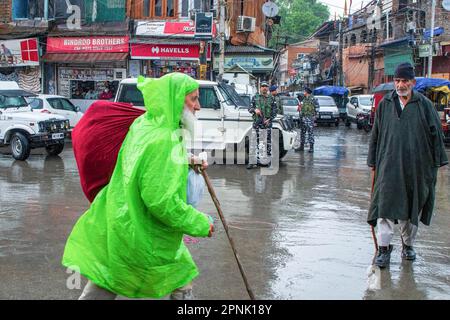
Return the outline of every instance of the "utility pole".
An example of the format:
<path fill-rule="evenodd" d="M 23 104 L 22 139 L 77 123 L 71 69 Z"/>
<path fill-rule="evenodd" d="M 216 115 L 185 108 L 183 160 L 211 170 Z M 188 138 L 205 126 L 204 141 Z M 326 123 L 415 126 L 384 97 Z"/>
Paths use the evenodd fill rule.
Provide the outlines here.
<path fill-rule="evenodd" d="M 48 10 L 49 12 L 49 0 L 44 0 L 44 20 L 48 21 L 49 14 Z"/>
<path fill-rule="evenodd" d="M 224 74 L 225 54 L 225 4 L 226 6 L 225 0 L 219 0 L 220 12 L 219 23 L 220 45 L 219 69 L 219 76 L 218 74 L 219 81 L 222 80 L 223 74 Z"/>
<path fill-rule="evenodd" d="M 432 72 L 432 67 L 433 61 L 432 63 L 433 55 L 433 40 L 434 36 L 435 16 L 435 11 L 436 1 L 434 0 L 432 0 L 432 9 L 431 7 L 432 13 L 431 27 L 430 42 L 429 56 L 428 63 L 428 75 L 427 73 L 428 78 L 431 78 Z"/>
<path fill-rule="evenodd" d="M 340 20 L 339 23 L 339 69 L 338 74 L 339 72 L 338 79 L 338 84 L 339 86 L 343 86 L 343 35 L 342 20 Z"/>
<path fill-rule="evenodd" d="M 368 91 L 369 93 L 372 88 L 374 79 L 374 67 L 375 53 L 375 49 L 376 41 L 375 44 L 372 40 L 370 49 L 371 51 L 370 56 L 368 78 Z"/>

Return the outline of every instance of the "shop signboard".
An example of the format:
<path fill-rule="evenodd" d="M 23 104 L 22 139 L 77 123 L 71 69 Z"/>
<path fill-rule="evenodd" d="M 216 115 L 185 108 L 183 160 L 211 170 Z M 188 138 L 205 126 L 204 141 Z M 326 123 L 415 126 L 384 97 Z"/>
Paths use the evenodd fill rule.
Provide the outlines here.
<path fill-rule="evenodd" d="M 274 66 L 274 62 L 272 56 L 229 56 L 225 58 L 225 63 L 224 65 L 225 69 L 233 67 L 234 65 L 238 65 L 245 69 L 249 71 L 265 71 L 272 70 Z M 214 69 L 217 70 L 219 63 L 219 57 L 217 56 L 214 60 Z"/>
<path fill-rule="evenodd" d="M 89 37 L 49 37 L 47 40 L 47 53 L 88 53 L 111 52 L 129 52 L 129 36 L 91 36 Z"/>
<path fill-rule="evenodd" d="M 145 60 L 150 59 L 163 59 L 186 60 L 198 60 L 200 55 L 200 50 L 199 45 L 195 44 L 189 44 L 185 45 L 177 44 L 131 44 L 131 59 L 141 59 Z"/>
<path fill-rule="evenodd" d="M 196 35 L 196 24 L 192 21 L 163 22 L 142 21 L 138 21 L 136 28 L 136 36 L 150 36 L 159 37 L 170 36 L 181 37 L 194 38 Z M 212 22 L 212 35 L 216 35 L 216 25 Z"/>
<path fill-rule="evenodd" d="M 430 49 L 430 45 L 428 44 L 424 45 L 419 45 L 419 57 L 428 57 L 429 55 Z"/>
<path fill-rule="evenodd" d="M 195 39 L 211 40 L 212 38 L 213 18 L 213 14 L 211 13 L 205 12 L 198 12 L 195 16 Z"/>
<path fill-rule="evenodd" d="M 0 67 L 11 67 L 34 66 L 39 66 L 38 42 L 36 38 L 28 38 L 30 39 L 12 40 L 0 40 Z"/>

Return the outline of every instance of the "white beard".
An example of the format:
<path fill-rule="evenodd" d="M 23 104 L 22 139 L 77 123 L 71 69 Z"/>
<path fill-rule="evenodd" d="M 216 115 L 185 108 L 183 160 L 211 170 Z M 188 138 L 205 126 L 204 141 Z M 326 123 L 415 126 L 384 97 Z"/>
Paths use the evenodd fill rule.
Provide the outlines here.
<path fill-rule="evenodd" d="M 192 141 L 195 135 L 195 129 L 198 123 L 198 121 L 194 114 L 186 107 L 184 107 L 182 118 L 181 123 L 182 121 L 183 128 L 187 131 L 190 136 L 190 137 Z"/>
<path fill-rule="evenodd" d="M 397 96 L 406 97 L 409 95 L 409 91 L 407 90 L 402 92 L 398 90 L 396 90 L 396 93 L 399 95 Z"/>

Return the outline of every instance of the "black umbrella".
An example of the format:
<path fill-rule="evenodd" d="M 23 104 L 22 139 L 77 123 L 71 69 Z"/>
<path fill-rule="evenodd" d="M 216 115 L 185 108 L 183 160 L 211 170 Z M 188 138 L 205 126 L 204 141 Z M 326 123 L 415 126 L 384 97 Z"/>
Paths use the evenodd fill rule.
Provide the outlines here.
<path fill-rule="evenodd" d="M 379 85 L 372 90 L 372 93 L 374 93 L 386 91 L 391 91 L 395 89 L 393 82 L 388 82 L 390 83 L 384 83 Z"/>

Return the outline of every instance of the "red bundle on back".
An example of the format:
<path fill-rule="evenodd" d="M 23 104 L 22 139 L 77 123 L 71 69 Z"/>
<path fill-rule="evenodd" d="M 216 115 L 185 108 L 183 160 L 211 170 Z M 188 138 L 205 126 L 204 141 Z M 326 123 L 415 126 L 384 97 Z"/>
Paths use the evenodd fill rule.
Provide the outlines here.
<path fill-rule="evenodd" d="M 118 103 L 107 101 L 97 101 L 92 104 L 78 123 L 74 129 L 72 135 L 72 144 L 79 172 L 82 190 L 91 203 L 99 191 L 108 183 L 113 172 L 117 159 L 118 153 L 128 131 L 134 120 L 145 112 L 145 110 L 134 108 L 130 104 Z"/>

